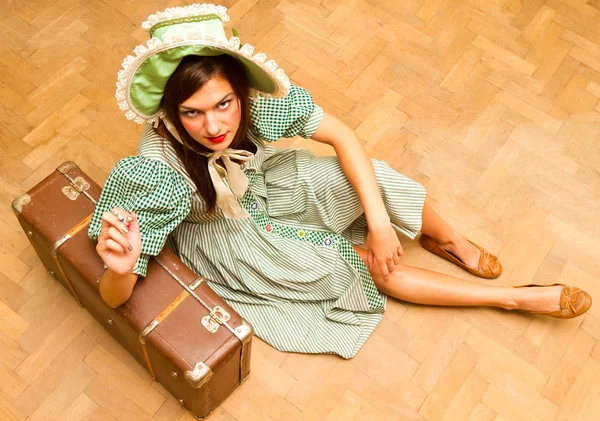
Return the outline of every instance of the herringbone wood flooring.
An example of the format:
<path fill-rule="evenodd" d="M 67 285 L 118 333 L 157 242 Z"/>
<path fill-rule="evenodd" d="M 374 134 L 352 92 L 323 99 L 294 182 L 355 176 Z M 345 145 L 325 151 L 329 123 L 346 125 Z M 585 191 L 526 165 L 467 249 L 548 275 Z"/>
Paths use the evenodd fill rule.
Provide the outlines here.
<path fill-rule="evenodd" d="M 311 90 L 317 102 L 356 130 L 370 154 L 424 184 L 437 210 L 468 237 L 499 253 L 506 273 L 489 284 L 570 282 L 585 288 L 600 301 L 600 0 L 227 0 L 232 23 L 246 41 L 275 59 L 295 82 Z M 188 420 L 192 418 L 45 271 L 9 209 L 12 199 L 29 189 L 65 160 L 75 161 L 100 184 L 118 159 L 134 153 L 141 130 L 123 118 L 113 98 L 116 74 L 124 57 L 146 37 L 138 25 L 151 13 L 182 1 L 4 0 L 0 5 L 0 237 L 0 420 Z M 600 420 L 600 306 L 595 305 L 585 317 L 563 321 L 491 309 L 432 308 L 390 300 L 385 319 L 355 359 L 348 361 L 332 356 L 283 354 L 255 340 L 251 377 L 216 410 L 210 420 L 416 420 L 447 421 Z M 403 261 L 481 283 L 406 239 Z M 304 146 L 324 155 L 332 152 L 307 140 L 280 141 L 283 146 Z"/>

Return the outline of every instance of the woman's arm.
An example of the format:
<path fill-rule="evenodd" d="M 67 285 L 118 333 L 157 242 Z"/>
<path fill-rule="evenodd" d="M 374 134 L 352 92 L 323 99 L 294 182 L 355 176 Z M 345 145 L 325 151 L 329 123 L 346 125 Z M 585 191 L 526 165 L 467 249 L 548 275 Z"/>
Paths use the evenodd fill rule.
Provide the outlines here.
<path fill-rule="evenodd" d="M 398 262 L 398 256 L 403 254 L 399 241 L 392 226 L 379 191 L 372 163 L 360 141 L 354 132 L 342 122 L 329 114 L 325 113 L 317 131 L 312 135 L 313 140 L 330 145 L 335 149 L 341 166 L 349 181 L 353 186 L 364 209 L 369 231 L 369 240 L 367 245 L 370 250 L 369 266 L 376 262 L 381 269 L 385 280 Z"/>
<path fill-rule="evenodd" d="M 191 190 L 182 175 L 172 168 L 165 162 L 137 155 L 125 157 L 117 162 L 109 174 L 88 229 L 88 236 L 98 242 L 96 250 L 107 269 L 99 284 L 101 297 L 112 307 L 117 307 L 129 299 L 138 276 L 132 272 L 145 276 L 148 262 L 148 257 L 158 255 L 163 247 L 167 237 L 190 211 Z M 159 142 L 149 125 L 143 135 L 148 138 L 148 142 Z M 125 208 L 139 210 L 139 221 L 136 213 L 126 211 Z M 146 226 L 140 228 L 141 221 Z M 144 241 L 142 252 L 142 237 Z"/>
<path fill-rule="evenodd" d="M 96 248 L 98 254 L 102 259 L 107 269 L 100 281 L 99 290 L 101 296 L 108 305 L 114 308 L 119 306 L 129 299 L 138 278 L 137 274 L 131 273 L 141 253 L 141 235 L 136 215 L 116 207 L 112 212 L 104 212 L 102 216 L 102 226 Z"/>
<path fill-rule="evenodd" d="M 105 274 L 102 276 L 99 287 L 100 294 L 104 301 L 112 308 L 117 308 L 128 300 L 131 295 L 138 278 L 138 274 L 131 273 L 123 275 L 118 274 L 110 270 L 106 270 Z"/>

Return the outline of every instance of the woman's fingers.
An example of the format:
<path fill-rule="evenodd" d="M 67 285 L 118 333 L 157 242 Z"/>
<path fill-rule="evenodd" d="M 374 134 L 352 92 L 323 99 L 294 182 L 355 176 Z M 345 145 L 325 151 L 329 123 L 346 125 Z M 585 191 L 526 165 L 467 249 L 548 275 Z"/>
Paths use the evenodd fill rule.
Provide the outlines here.
<path fill-rule="evenodd" d="M 139 229 L 139 225 L 137 217 L 138 216 L 134 213 L 132 212 L 128 214 L 126 218 L 126 222 L 128 222 L 128 227 L 130 232 L 136 234 L 138 234 L 140 230 Z"/>
<path fill-rule="evenodd" d="M 120 208 L 115 208 L 110 211 L 103 213 L 101 229 L 98 238 L 98 243 L 96 247 L 97 252 L 104 262 L 106 268 L 117 273 L 129 273 L 133 270 L 135 263 L 141 252 L 141 236 L 136 214 L 128 212 Z"/>
<path fill-rule="evenodd" d="M 377 262 L 381 272 L 385 281 L 387 281 L 390 274 L 394 272 L 396 266 L 399 262 L 399 256 L 395 253 L 386 258 L 375 259 Z"/>
<path fill-rule="evenodd" d="M 97 248 L 96 246 L 97 251 L 99 254 L 103 254 L 104 252 L 111 251 L 117 253 L 125 253 L 124 248 L 120 244 L 110 238 L 98 243 Z"/>
<path fill-rule="evenodd" d="M 124 234 L 128 234 L 130 228 L 130 224 L 135 218 L 128 212 L 120 208 L 115 208 L 109 212 L 104 212 L 102 218 L 102 227 L 103 229 L 109 226 L 112 226 L 119 230 Z"/>
<path fill-rule="evenodd" d="M 390 272 L 389 267 L 386 261 L 385 260 L 381 261 L 381 259 L 378 263 L 379 267 L 385 281 L 387 281 L 388 277 Z"/>
<path fill-rule="evenodd" d="M 394 271 L 395 267 L 392 256 L 388 256 L 387 258 L 382 258 L 379 263 L 382 273 L 383 274 L 385 279 L 387 279 L 387 276 Z"/>
<path fill-rule="evenodd" d="M 139 237 L 139 227 L 135 214 L 128 212 L 121 208 L 114 208 L 109 212 L 104 212 L 102 216 L 102 222 L 100 234 L 98 238 L 98 242 L 104 241 L 110 238 L 111 239 L 122 246 L 124 250 L 133 250 L 131 241 L 135 243 L 138 249 Z M 128 234 L 133 233 L 133 238 Z"/>
<path fill-rule="evenodd" d="M 391 259 L 387 261 L 387 263 L 388 273 L 391 274 L 395 269 L 395 264 L 393 259 Z"/>
<path fill-rule="evenodd" d="M 109 224 L 107 225 L 116 226 L 124 223 L 112 212 L 108 211 L 103 213 L 102 218 L 103 222 Z"/>
<path fill-rule="evenodd" d="M 373 253 L 369 250 L 367 257 L 367 265 L 369 269 L 373 266 L 374 261 L 374 257 Z"/>
<path fill-rule="evenodd" d="M 131 245 L 122 232 L 121 232 L 114 227 L 109 227 L 103 235 L 102 239 L 99 238 L 99 243 L 103 241 L 113 241 L 121 246 L 121 252 L 125 253 L 126 251 L 130 251 L 133 249 Z"/>
<path fill-rule="evenodd" d="M 111 212 L 119 221 L 124 223 L 127 224 L 133 220 L 133 218 L 130 213 L 121 208 L 116 207 L 111 210 Z"/>
<path fill-rule="evenodd" d="M 400 263 L 400 259 L 399 258 L 400 254 L 397 252 L 395 253 L 394 254 L 392 260 L 394 267 Z"/>

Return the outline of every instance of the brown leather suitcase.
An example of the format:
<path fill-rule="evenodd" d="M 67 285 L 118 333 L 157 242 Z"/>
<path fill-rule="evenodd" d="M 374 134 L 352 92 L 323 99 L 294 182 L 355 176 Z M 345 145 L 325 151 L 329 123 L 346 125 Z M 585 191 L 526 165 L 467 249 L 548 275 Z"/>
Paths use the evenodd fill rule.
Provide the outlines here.
<path fill-rule="evenodd" d="M 13 209 L 38 255 L 51 274 L 69 290 L 77 302 L 88 310 L 167 390 L 198 419 L 208 416 L 249 374 L 253 328 L 245 321 L 210 288 L 204 277 L 196 275 L 166 248 L 155 258 L 150 261 L 146 277 L 138 280 L 130 299 L 116 310 L 104 303 L 98 292 L 98 285 L 105 268 L 95 249 L 96 243 L 87 237 L 87 228 L 101 190 L 75 163 L 65 162 L 54 172 L 27 193 L 14 200 Z"/>

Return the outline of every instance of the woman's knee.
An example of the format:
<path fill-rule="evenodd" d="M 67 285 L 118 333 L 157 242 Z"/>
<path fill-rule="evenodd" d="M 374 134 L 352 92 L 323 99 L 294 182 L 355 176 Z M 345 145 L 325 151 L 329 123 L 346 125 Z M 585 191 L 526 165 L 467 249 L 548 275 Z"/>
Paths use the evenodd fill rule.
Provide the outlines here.
<path fill-rule="evenodd" d="M 389 295 L 394 291 L 398 289 L 399 285 L 403 284 L 403 280 L 407 272 L 407 266 L 399 263 L 400 264 L 395 265 L 393 272 L 389 273 L 387 280 L 384 280 L 383 274 L 381 272 L 380 268 L 375 264 L 370 270 L 373 280 L 378 290 Z"/>
<path fill-rule="evenodd" d="M 394 282 L 396 283 L 401 280 L 402 276 L 406 271 L 407 266 L 400 263 L 394 266 L 394 271 L 388 275 L 388 279 L 389 280 L 385 281 L 383 275 L 379 266 L 375 264 L 369 269 L 371 275 L 375 284 L 380 291 L 386 292 L 387 285 L 391 280 L 391 278 L 394 278 Z M 363 262 L 368 267 L 367 259 L 368 255 L 368 251 L 365 249 L 357 246 L 353 246 L 355 250 L 358 254 Z"/>

